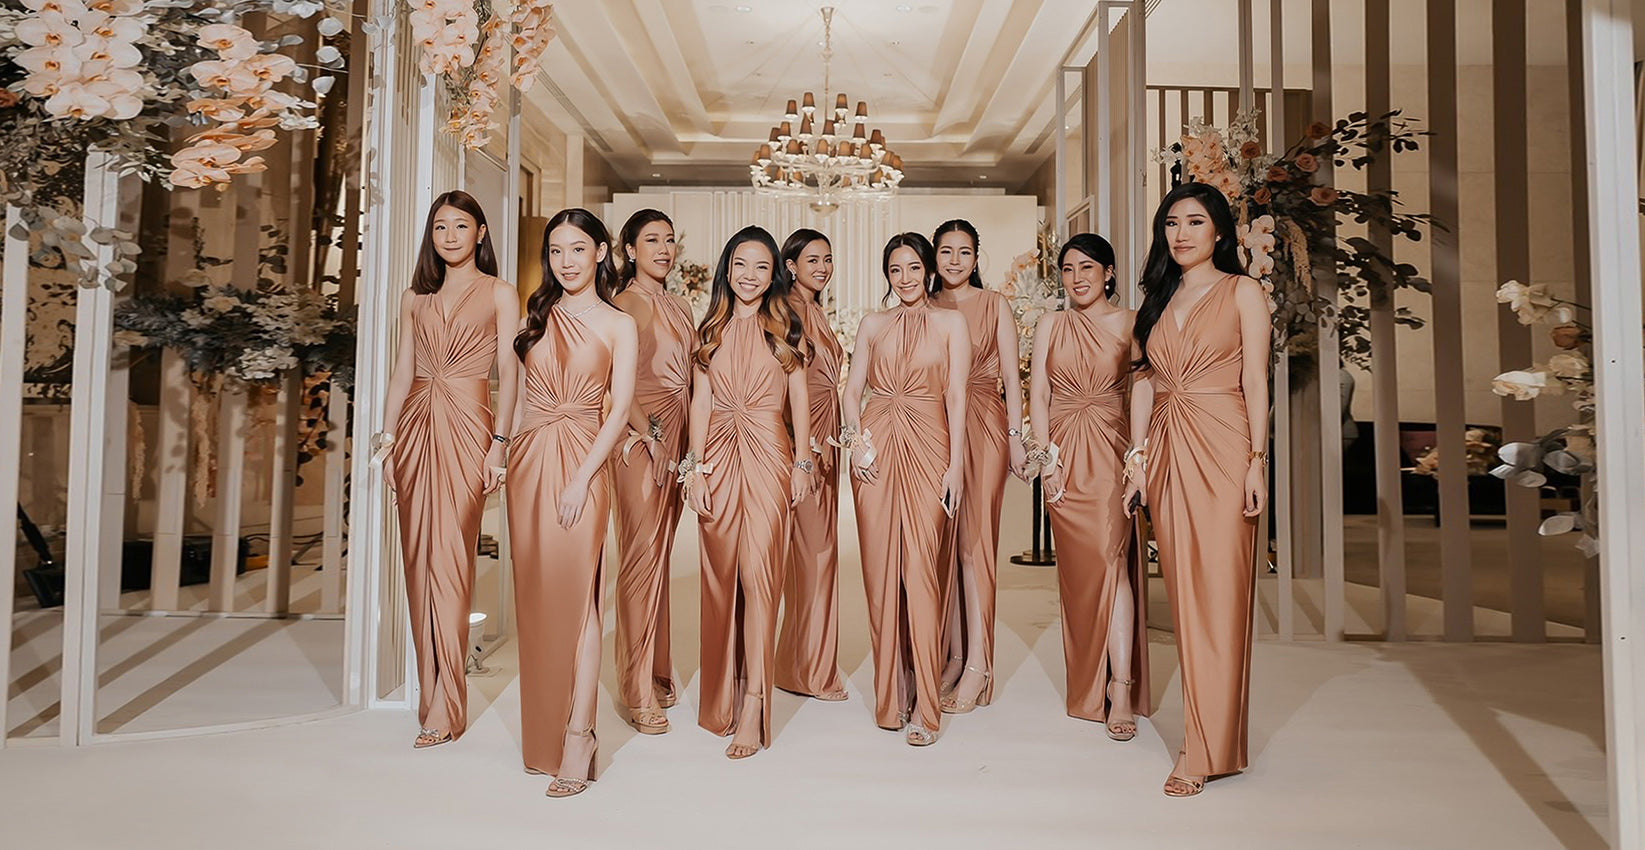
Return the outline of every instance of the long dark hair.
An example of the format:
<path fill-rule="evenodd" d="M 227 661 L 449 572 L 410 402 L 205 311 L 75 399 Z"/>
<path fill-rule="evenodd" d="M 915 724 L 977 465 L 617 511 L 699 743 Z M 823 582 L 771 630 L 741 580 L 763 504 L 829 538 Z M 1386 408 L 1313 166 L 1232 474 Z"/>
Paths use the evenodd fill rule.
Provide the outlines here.
<path fill-rule="evenodd" d="M 595 243 L 596 254 L 600 246 L 607 247 L 606 256 L 595 264 L 595 293 L 601 300 L 610 303 L 616 292 L 617 275 L 612 260 L 610 247 L 611 237 L 604 225 L 593 213 L 581 208 L 568 208 L 556 213 L 545 225 L 542 242 L 542 282 L 529 298 L 526 307 L 526 325 L 515 337 L 513 347 L 518 357 L 524 361 L 529 351 L 545 334 L 549 313 L 564 293 L 564 288 L 555 275 L 550 260 L 550 234 L 561 225 L 568 225 L 582 231 Z"/>
<path fill-rule="evenodd" d="M 758 311 L 759 323 L 769 346 L 786 373 L 804 366 L 809 357 L 809 347 L 804 343 L 802 319 L 787 302 L 793 282 L 780 258 L 780 253 L 774 237 L 762 227 L 748 226 L 737 232 L 724 246 L 713 277 L 710 305 L 698 329 L 698 347 L 695 357 L 696 365 L 705 371 L 722 342 L 723 330 L 732 318 L 736 298 L 731 291 L 730 266 L 735 250 L 745 242 L 758 242 L 766 248 L 772 261 L 772 283 L 765 293 Z"/>
<path fill-rule="evenodd" d="M 1237 226 L 1227 200 L 1220 190 L 1202 182 L 1187 182 L 1169 192 L 1158 206 L 1153 221 L 1153 239 L 1147 257 L 1140 286 L 1145 294 L 1138 310 L 1133 331 L 1140 357 L 1132 365 L 1138 369 L 1149 368 L 1147 342 L 1152 331 L 1180 286 L 1182 270 L 1172 257 L 1165 231 L 1166 218 L 1175 204 L 1186 199 L 1197 200 L 1206 211 L 1216 231 L 1211 264 L 1221 272 L 1244 275 L 1245 270 L 1238 256 Z"/>
<path fill-rule="evenodd" d="M 970 275 L 969 282 L 972 287 L 980 289 L 984 287 L 978 264 L 980 257 L 980 240 L 977 230 L 969 221 L 961 219 L 953 219 L 944 222 L 937 227 L 931 238 L 932 245 L 935 247 L 943 235 L 953 232 L 960 232 L 968 236 L 972 242 L 973 254 L 973 268 Z"/>
<path fill-rule="evenodd" d="M 1110 274 L 1104 285 L 1104 296 L 1111 300 L 1116 293 L 1117 279 L 1112 273 L 1116 262 L 1113 248 L 1107 240 L 1095 233 L 1080 233 L 1072 236 L 1064 243 L 1060 251 L 1057 264 L 1059 271 L 1066 260 L 1067 255 L 1072 251 L 1077 251 L 1107 269 Z"/>
<path fill-rule="evenodd" d="M 882 298 L 883 304 L 893 296 L 889 275 L 889 266 L 892 255 L 897 248 L 908 247 L 915 251 L 925 268 L 926 276 L 926 291 L 928 295 L 933 295 L 941 289 L 941 281 L 935 270 L 936 261 L 934 248 L 924 235 L 916 232 L 904 232 L 893 236 L 886 244 L 882 256 L 882 271 L 887 281 L 887 289 Z"/>
<path fill-rule="evenodd" d="M 786 273 L 787 263 L 794 262 L 797 266 L 801 255 L 806 247 L 815 241 L 821 241 L 829 245 L 831 251 L 831 243 L 827 236 L 816 230 L 808 228 L 800 228 L 791 233 L 782 246 L 779 261 Z M 813 294 L 813 301 L 821 303 L 822 292 L 820 290 Z"/>
<path fill-rule="evenodd" d="M 620 230 L 619 245 L 622 256 L 622 265 L 616 291 L 621 293 L 633 282 L 637 275 L 637 262 L 627 256 L 627 249 L 636 245 L 641 232 L 646 225 L 655 222 L 664 222 L 673 230 L 673 224 L 668 215 L 659 210 L 647 208 L 633 213 Z"/>
<path fill-rule="evenodd" d="M 433 232 L 435 216 L 441 208 L 449 206 L 471 216 L 479 228 L 486 228 L 486 217 L 478 201 L 472 195 L 460 190 L 452 190 L 441 194 L 434 199 L 427 214 L 424 231 L 411 284 L 412 291 L 417 294 L 433 294 L 439 292 L 444 283 L 447 267 L 434 245 Z M 488 227 L 476 246 L 474 257 L 476 267 L 481 273 L 495 277 L 498 273 L 498 265 Z"/>

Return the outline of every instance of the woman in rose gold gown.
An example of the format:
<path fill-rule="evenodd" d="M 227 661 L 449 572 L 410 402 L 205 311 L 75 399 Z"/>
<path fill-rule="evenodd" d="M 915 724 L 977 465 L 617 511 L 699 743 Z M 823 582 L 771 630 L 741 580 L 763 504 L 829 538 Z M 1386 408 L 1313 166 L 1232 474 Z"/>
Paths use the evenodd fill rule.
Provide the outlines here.
<path fill-rule="evenodd" d="M 802 321 L 813 355 L 806 368 L 812 457 L 816 464 L 817 492 L 796 505 L 784 589 L 784 610 L 776 657 L 776 687 L 829 702 L 848 698 L 837 665 L 838 626 L 837 593 L 838 448 L 828 442 L 838 437 L 840 420 L 838 382 L 843 353 L 819 298 L 832 277 L 833 259 L 829 240 L 816 230 L 800 229 L 789 236 L 782 249 L 783 264 L 794 284 L 789 302 Z"/>
<path fill-rule="evenodd" d="M 1132 448 L 1128 460 L 1127 504 L 1135 493 L 1150 509 L 1160 561 L 1175 619 L 1186 725 L 1183 747 L 1163 789 L 1169 797 L 1200 794 L 1207 779 L 1239 771 L 1246 767 L 1256 522 L 1266 502 L 1265 469 L 1268 421 L 1269 310 L 1261 286 L 1244 275 L 1238 256 L 1235 222 L 1221 192 L 1196 181 L 1167 193 L 1155 216 L 1153 241 L 1142 280 L 1145 295 L 1135 322 L 1134 336 L 1140 357 L 1131 403 Z"/>
<path fill-rule="evenodd" d="M 513 287 L 497 279 L 497 264 L 480 205 L 467 193 L 456 191 L 441 194 L 431 206 L 411 287 L 400 299 L 400 347 L 386 400 L 385 422 L 393 423 L 395 436 L 388 437 L 384 479 L 395 492 L 413 646 L 416 657 L 420 731 L 413 745 L 421 749 L 461 737 L 466 728 L 466 644 L 476 552 L 485 497 L 500 484 L 506 434 L 494 435 L 489 380 L 495 364 L 500 381 L 495 421 L 507 423 L 513 418 L 517 382 L 515 361 L 496 356 L 512 335 L 520 313 Z"/>
<path fill-rule="evenodd" d="M 965 500 L 958 509 L 952 557 L 945 560 L 949 669 L 944 671 L 942 711 L 961 715 L 991 702 L 999 527 L 1007 472 L 1022 476 L 1025 458 L 1021 427 L 1022 402 L 1017 329 L 1009 304 L 1000 293 L 984 289 L 977 267 L 978 233 L 968 221 L 957 219 L 939 225 L 933 238 L 941 287 L 933 299 L 937 306 L 957 310 L 966 322 L 971 346 L 966 411 Z"/>
<path fill-rule="evenodd" d="M 1150 713 L 1145 617 L 1146 576 L 1135 545 L 1134 525 L 1124 511 L 1122 461 L 1129 434 L 1126 394 L 1131 372 L 1133 313 L 1112 304 L 1114 251 L 1103 238 L 1086 232 L 1069 238 L 1059 256 L 1063 287 L 1071 302 L 1067 309 L 1044 316 L 1036 328 L 1031 377 L 1031 403 L 1035 442 L 1040 448 L 1029 461 L 1039 469 L 1055 540 L 1067 686 L 1066 703 L 1069 716 L 1105 723 L 1108 737 L 1124 742 L 1136 737 L 1136 717 Z"/>
<path fill-rule="evenodd" d="M 520 406 L 510 455 L 508 517 L 511 538 L 520 669 L 521 731 L 524 766 L 528 772 L 555 776 L 546 793 L 558 798 L 582 792 L 593 777 L 597 746 L 593 729 L 599 676 L 603 550 L 610 507 L 608 461 L 624 431 L 633 390 L 637 344 L 633 321 L 609 303 L 616 278 L 609 256 L 609 237 L 599 220 L 583 209 L 568 209 L 551 218 L 545 230 L 543 283 L 531 297 L 513 349 L 523 363 Z"/>
<path fill-rule="evenodd" d="M 902 233 L 889 240 L 881 264 L 898 305 L 862 318 L 844 395 L 841 445 L 846 447 L 854 481 L 855 503 L 875 670 L 876 724 L 883 728 L 901 730 L 910 746 L 934 744 L 942 721 L 939 700 L 944 602 L 940 577 L 942 543 L 956 508 L 963 503 L 966 384 L 971 353 L 965 323 L 957 313 L 933 308 L 929 295 L 937 287 L 934 250 L 922 234 Z"/>
<path fill-rule="evenodd" d="M 731 759 L 746 758 L 771 745 L 770 714 L 779 597 L 794 505 L 811 493 L 814 462 L 810 460 L 803 327 L 788 303 L 790 283 L 781 265 L 775 240 L 762 228 L 748 226 L 732 237 L 723 250 L 715 274 L 710 306 L 698 332 L 691 420 L 691 451 L 683 462 L 687 503 L 700 516 L 702 613 L 699 725 L 717 734 L 734 736 L 725 753 Z M 790 440 L 785 419 L 793 416 L 794 440 Z"/>
<path fill-rule="evenodd" d="M 629 433 L 612 469 L 619 559 L 616 596 L 616 658 L 620 704 L 627 708 L 631 725 L 644 734 L 661 734 L 670 728 L 664 710 L 677 702 L 670 651 L 669 560 L 682 507 L 680 488 L 671 465 L 683 455 L 689 407 L 690 367 L 694 330 L 689 308 L 681 298 L 668 292 L 664 282 L 676 258 L 675 234 L 670 219 L 660 211 L 649 209 L 634 213 L 621 230 L 620 245 L 625 258 L 615 304 L 634 319 L 639 332 L 639 362 L 634 402 L 628 415 Z"/>

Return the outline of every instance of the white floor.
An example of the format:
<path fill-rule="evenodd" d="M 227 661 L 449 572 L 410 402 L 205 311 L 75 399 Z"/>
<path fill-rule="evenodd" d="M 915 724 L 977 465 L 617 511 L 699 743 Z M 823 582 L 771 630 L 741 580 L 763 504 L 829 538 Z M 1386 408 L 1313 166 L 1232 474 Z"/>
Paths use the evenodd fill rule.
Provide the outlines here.
<path fill-rule="evenodd" d="M 863 694 L 871 688 L 860 576 L 851 546 L 842 565 L 842 656 L 854 697 L 840 705 L 776 696 L 774 748 L 736 764 L 721 756 L 725 742 L 696 727 L 695 533 L 688 518 L 677 553 L 675 656 L 681 677 L 690 682 L 668 736 L 639 737 L 614 714 L 609 640 L 599 723 L 601 780 L 578 799 L 546 800 L 544 777 L 524 775 L 518 757 L 519 701 L 512 644 L 487 660 L 493 672 L 471 678 L 472 729 L 460 742 L 424 752 L 410 749 L 416 721 L 407 711 L 366 712 L 261 731 L 160 741 L 116 743 L 75 750 L 24 748 L 0 753 L 0 798 L 7 802 L 4 847 L 262 848 L 313 847 L 915 847 L 1522 848 L 1603 848 L 1606 794 L 1599 651 L 1587 645 L 1260 642 L 1256 650 L 1251 714 L 1253 767 L 1243 775 L 1213 782 L 1197 800 L 1167 800 L 1159 790 L 1181 735 L 1181 705 L 1169 632 L 1152 632 L 1157 711 L 1131 744 L 1110 743 L 1098 726 L 1063 715 L 1061 645 L 1052 569 L 1001 566 L 996 704 L 948 721 L 936 746 L 916 750 L 874 727 Z M 1025 539 L 1024 501 L 1012 493 L 1005 540 Z M 1349 600 L 1350 620 L 1376 611 L 1375 591 L 1355 588 Z M 156 684 L 176 678 L 161 665 L 131 668 Z M 1413 621 L 1433 617 L 1428 602 L 1411 600 Z M 1495 612 L 1481 612 L 1481 625 L 1497 626 Z"/>

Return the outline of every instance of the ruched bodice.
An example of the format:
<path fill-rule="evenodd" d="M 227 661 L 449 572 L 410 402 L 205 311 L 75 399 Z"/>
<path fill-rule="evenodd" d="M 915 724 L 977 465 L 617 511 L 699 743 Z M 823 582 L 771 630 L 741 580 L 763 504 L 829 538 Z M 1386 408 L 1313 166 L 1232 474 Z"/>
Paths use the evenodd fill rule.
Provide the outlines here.
<path fill-rule="evenodd" d="M 679 298 L 663 290 L 644 290 L 652 311 L 652 319 L 647 329 L 639 335 L 634 402 L 661 423 L 664 432 L 663 445 L 664 456 L 674 460 L 682 455 L 691 380 L 691 357 L 694 341 L 694 330 L 691 314 Z"/>
<path fill-rule="evenodd" d="M 488 380 L 495 364 L 497 335 L 495 302 L 480 292 L 491 288 L 488 279 L 472 284 L 450 309 L 449 316 L 439 301 L 443 297 L 439 292 L 415 296 L 412 309 L 414 345 L 414 378 L 424 380 L 456 380 L 471 379 Z"/>
<path fill-rule="evenodd" d="M 806 372 L 810 413 L 810 434 L 819 446 L 826 446 L 826 438 L 838 436 L 839 426 L 839 372 L 843 357 L 843 349 L 829 323 L 826 311 L 809 297 L 797 297 L 790 303 L 801 315 L 806 337 L 813 347 L 812 358 L 807 365 Z"/>
<path fill-rule="evenodd" d="M 606 345 L 578 320 L 556 306 L 551 314 L 548 331 L 540 342 L 531 349 L 524 364 L 524 393 L 520 401 L 523 406 L 520 434 L 540 428 L 572 429 L 591 443 L 598 429 L 610 378 L 613 357 Z"/>
<path fill-rule="evenodd" d="M 1047 367 L 1050 388 L 1048 433 L 1069 456 L 1105 452 L 1120 458 L 1126 447 L 1129 427 L 1126 394 L 1130 372 L 1130 338 L 1117 336 L 1078 310 L 1060 311 L 1049 331 Z M 1110 476 L 1118 474 L 1117 464 L 1104 463 L 1104 471 Z"/>

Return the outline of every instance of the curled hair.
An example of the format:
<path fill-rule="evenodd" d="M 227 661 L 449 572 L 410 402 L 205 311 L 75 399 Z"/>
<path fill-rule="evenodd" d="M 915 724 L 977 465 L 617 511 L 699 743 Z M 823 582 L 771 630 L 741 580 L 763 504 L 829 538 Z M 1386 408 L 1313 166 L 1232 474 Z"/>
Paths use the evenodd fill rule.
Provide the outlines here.
<path fill-rule="evenodd" d="M 926 275 L 925 288 L 928 296 L 940 291 L 941 283 L 935 268 L 936 264 L 935 251 L 930 241 L 922 234 L 915 232 L 904 232 L 893 236 L 887 243 L 882 254 L 882 272 L 887 280 L 887 291 L 882 297 L 882 303 L 890 299 L 893 293 L 889 277 L 890 258 L 898 248 L 907 247 L 915 251 L 923 265 Z"/>
<path fill-rule="evenodd" d="M 430 206 L 411 284 L 412 291 L 417 294 L 433 294 L 439 292 L 444 283 L 447 266 L 435 247 L 433 237 L 434 221 L 439 210 L 448 206 L 458 210 L 473 218 L 478 228 L 486 228 L 486 218 L 481 206 L 473 196 L 461 190 L 453 190 L 441 194 L 435 198 Z M 495 277 L 499 273 L 497 260 L 488 227 L 475 248 L 474 258 L 476 267 L 481 273 Z"/>
<path fill-rule="evenodd" d="M 931 241 L 934 248 L 940 241 L 942 236 L 954 232 L 959 232 L 968 236 L 972 243 L 974 261 L 969 280 L 970 286 L 980 289 L 984 287 L 978 264 L 980 249 L 980 241 L 978 233 L 974 226 L 968 221 L 963 219 L 951 219 L 940 224 L 934 232 Z"/>
<path fill-rule="evenodd" d="M 1174 189 L 1163 198 L 1154 215 L 1152 231 L 1153 235 L 1140 284 L 1145 296 L 1135 319 L 1134 334 L 1140 357 L 1132 364 L 1137 370 L 1150 367 L 1146 345 L 1153 329 L 1180 287 L 1182 270 L 1173 258 L 1165 231 L 1167 217 L 1174 204 L 1191 198 L 1203 206 L 1216 231 L 1211 261 L 1216 269 L 1229 274 L 1244 274 L 1245 270 L 1238 256 L 1237 227 L 1226 198 L 1220 190 L 1200 182 L 1186 182 Z"/>
<path fill-rule="evenodd" d="M 829 245 L 831 251 L 831 243 L 827 236 L 816 230 L 808 228 L 800 228 L 791 233 L 782 246 L 779 260 L 786 273 L 787 263 L 793 262 L 797 265 L 802 253 L 812 242 L 821 241 Z M 813 294 L 813 300 L 820 304 L 822 295 L 820 290 Z"/>
<path fill-rule="evenodd" d="M 620 231 L 619 244 L 622 256 L 622 264 L 616 290 L 619 293 L 627 289 L 637 276 L 637 262 L 627 256 L 627 249 L 635 246 L 642 230 L 649 224 L 660 221 L 666 224 L 673 230 L 673 223 L 667 214 L 659 210 L 648 208 L 633 213 L 627 220 Z"/>
<path fill-rule="evenodd" d="M 581 208 L 567 208 L 557 213 L 548 221 L 543 232 L 541 260 L 542 266 L 542 281 L 526 302 L 526 326 L 518 332 L 513 344 L 517 356 L 524 361 L 529 351 L 546 333 L 548 317 L 553 307 L 564 294 L 564 288 L 555 275 L 550 260 L 550 237 L 553 231 L 563 225 L 568 225 L 584 233 L 595 243 L 595 253 L 602 246 L 607 248 L 606 256 L 595 264 L 595 291 L 598 297 L 609 304 L 616 293 L 617 278 L 610 251 L 611 236 L 602 222 L 590 212 Z"/>
<path fill-rule="evenodd" d="M 1058 266 L 1059 270 L 1066 261 L 1067 255 L 1072 251 L 1076 251 L 1109 270 L 1110 274 L 1104 285 L 1104 294 L 1106 298 L 1112 299 L 1116 293 L 1117 279 L 1112 273 L 1116 262 L 1113 248 L 1107 240 L 1095 233 L 1081 233 L 1071 236 L 1063 245 L 1058 256 Z"/>
<path fill-rule="evenodd" d="M 781 260 L 777 244 L 769 232 L 759 226 L 748 226 L 737 232 L 724 246 L 714 274 L 709 308 L 697 331 L 699 344 L 695 356 L 696 367 L 706 370 L 722 341 L 724 328 L 731 321 L 736 300 L 730 281 L 731 262 L 736 249 L 745 242 L 758 242 L 768 250 L 772 265 L 772 281 L 763 296 L 758 311 L 758 321 L 773 354 L 786 372 L 791 373 L 804 366 L 810 355 L 810 345 L 804 340 L 802 320 L 787 302 L 793 282 Z"/>

